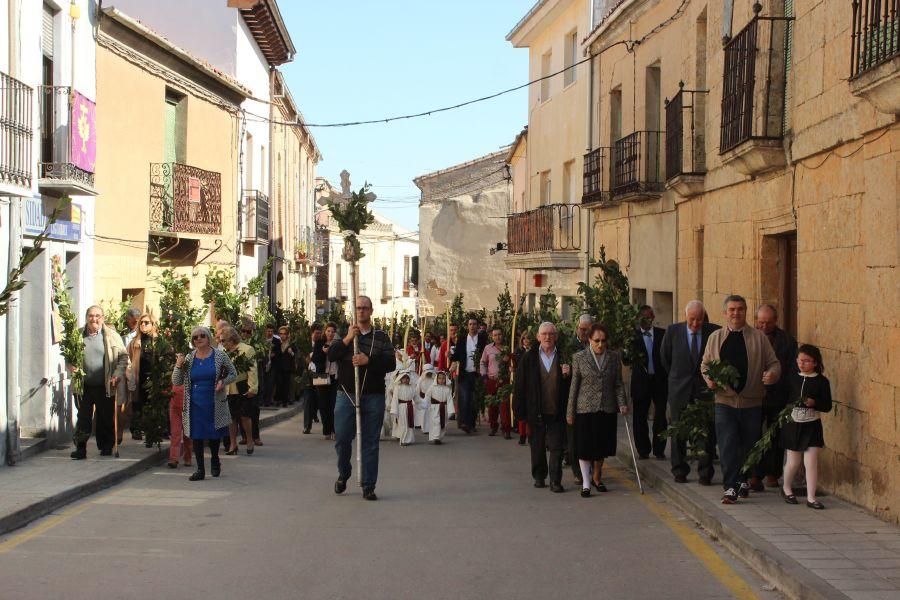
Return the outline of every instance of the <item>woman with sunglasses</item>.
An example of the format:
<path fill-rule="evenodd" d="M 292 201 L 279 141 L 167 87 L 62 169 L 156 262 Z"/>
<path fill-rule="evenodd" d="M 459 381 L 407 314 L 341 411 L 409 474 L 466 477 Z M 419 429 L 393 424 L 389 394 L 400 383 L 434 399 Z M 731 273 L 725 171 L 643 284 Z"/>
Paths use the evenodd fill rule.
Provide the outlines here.
<path fill-rule="evenodd" d="M 628 412 L 622 376 L 622 363 L 619 353 L 608 348 L 609 332 L 602 324 L 593 324 L 589 336 L 590 347 L 573 355 L 572 378 L 567 410 L 567 423 L 575 428 L 575 454 L 578 459 L 582 477 L 582 497 L 591 497 L 591 483 L 597 491 L 606 493 L 607 489 L 601 479 L 604 458 L 616 455 L 617 427 L 617 413 L 624 414 Z"/>
<path fill-rule="evenodd" d="M 252 419 L 256 403 L 255 399 L 258 392 L 258 373 L 255 350 L 249 344 L 243 343 L 239 334 L 233 327 L 229 326 L 220 329 L 219 336 L 225 350 L 231 356 L 236 357 L 234 362 L 238 361 L 239 356 L 243 365 L 239 370 L 237 364 L 238 375 L 236 380 L 227 387 L 229 409 L 232 419 L 229 429 L 230 448 L 226 451 L 226 455 L 236 455 L 238 451 L 238 430 L 242 426 L 244 431 L 252 431 Z M 246 451 L 249 456 L 254 453 L 254 442 L 252 436 L 247 436 L 246 441 L 247 446 Z"/>
<path fill-rule="evenodd" d="M 134 398 L 132 420 L 132 428 L 145 433 L 145 446 L 149 448 L 153 445 L 150 440 L 146 438 L 146 428 L 142 421 L 144 412 L 151 402 L 148 385 L 152 371 L 152 366 L 156 357 L 165 352 L 162 346 L 163 342 L 158 335 L 158 328 L 154 318 L 148 313 L 144 313 L 139 317 L 138 326 L 138 332 L 128 345 L 127 350 L 130 361 L 128 372 L 128 389 L 133 392 Z"/>
<path fill-rule="evenodd" d="M 211 452 L 211 475 L 218 478 L 222 470 L 218 452 L 221 440 L 231 420 L 227 399 L 226 388 L 238 377 L 235 368 L 225 351 L 214 348 L 212 334 L 207 327 L 195 327 L 190 334 L 194 350 L 187 355 L 177 354 L 172 379 L 173 385 L 184 385 L 184 408 L 182 414 L 184 430 L 192 441 L 198 470 L 189 477 L 191 481 L 205 479 L 204 444 L 208 444 Z"/>

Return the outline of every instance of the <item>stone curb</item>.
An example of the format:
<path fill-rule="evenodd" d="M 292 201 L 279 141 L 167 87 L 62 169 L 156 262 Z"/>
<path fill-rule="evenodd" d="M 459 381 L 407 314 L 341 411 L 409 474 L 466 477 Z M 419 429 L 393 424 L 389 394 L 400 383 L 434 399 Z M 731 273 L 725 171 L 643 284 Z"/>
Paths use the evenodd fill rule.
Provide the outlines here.
<path fill-rule="evenodd" d="M 644 485 L 654 487 L 683 512 L 705 530 L 711 538 L 717 541 L 779 591 L 792 600 L 846 600 L 848 597 L 811 573 L 806 568 L 729 515 L 711 509 L 705 499 L 692 491 L 689 486 L 698 484 L 675 484 L 670 476 L 662 477 L 657 469 L 643 463 L 648 461 L 638 461 L 638 470 Z M 617 458 L 627 469 L 633 471 L 634 462 L 626 440 L 619 439 Z"/>
<path fill-rule="evenodd" d="M 24 507 L 0 518 L 0 536 L 5 535 L 74 502 L 122 482 L 163 463 L 168 458 L 168 449 L 165 447 L 157 452 L 146 456 L 135 462 L 119 470 L 70 488 Z M 299 403 L 287 409 L 260 418 L 260 428 L 267 428 L 292 418 L 302 411 Z"/>

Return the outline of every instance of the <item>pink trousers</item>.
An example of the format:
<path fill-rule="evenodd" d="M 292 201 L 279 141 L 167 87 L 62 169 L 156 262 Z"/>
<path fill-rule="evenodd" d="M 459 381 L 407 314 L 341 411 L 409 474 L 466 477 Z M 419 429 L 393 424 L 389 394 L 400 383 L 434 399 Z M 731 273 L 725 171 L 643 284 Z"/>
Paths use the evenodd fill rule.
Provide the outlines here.
<path fill-rule="evenodd" d="M 173 394 L 170 400 L 169 412 L 170 430 L 170 438 L 169 461 L 178 463 L 179 459 L 183 457 L 183 465 L 191 465 L 192 447 L 191 441 L 183 432 L 182 414 L 184 399 L 184 391 L 183 386 L 176 386 L 172 388 Z"/>

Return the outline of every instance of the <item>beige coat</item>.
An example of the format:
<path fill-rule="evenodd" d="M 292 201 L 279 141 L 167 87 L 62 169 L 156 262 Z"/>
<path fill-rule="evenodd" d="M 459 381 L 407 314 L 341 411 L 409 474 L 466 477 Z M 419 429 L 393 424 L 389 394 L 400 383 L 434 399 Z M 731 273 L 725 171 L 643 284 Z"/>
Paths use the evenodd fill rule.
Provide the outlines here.
<path fill-rule="evenodd" d="M 753 327 L 746 325 L 743 330 L 748 356 L 747 380 L 743 389 L 740 394 L 732 390 L 721 391 L 717 390 L 715 396 L 715 402 L 737 408 L 747 408 L 761 406 L 766 395 L 766 388 L 762 381 L 763 373 L 767 371 L 771 372 L 777 381 L 781 375 L 781 368 L 780 363 L 766 335 Z M 702 362 L 701 371 L 705 376 L 707 369 L 706 364 L 713 360 L 720 360 L 720 351 L 729 331 L 726 326 L 711 333 L 705 351 Z"/>

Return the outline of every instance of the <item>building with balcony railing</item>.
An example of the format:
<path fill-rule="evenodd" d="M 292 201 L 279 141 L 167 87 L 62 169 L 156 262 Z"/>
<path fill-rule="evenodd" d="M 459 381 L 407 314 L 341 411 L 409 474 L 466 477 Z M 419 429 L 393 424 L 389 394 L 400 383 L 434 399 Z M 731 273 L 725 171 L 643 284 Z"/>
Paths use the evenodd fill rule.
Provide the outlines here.
<path fill-rule="evenodd" d="M 675 319 L 690 299 L 705 301 L 711 321 L 721 323 L 718 306 L 727 294 L 740 293 L 752 308 L 766 302 L 778 307 L 780 328 L 822 348 L 835 391 L 851 409 L 831 416 L 826 425 L 829 447 L 822 450 L 819 476 L 824 487 L 895 523 L 900 513 L 891 501 L 900 491 L 883 457 L 900 454 L 900 437 L 891 411 L 900 383 L 883 374 L 900 327 L 896 320 L 877 318 L 848 319 L 847 315 L 883 315 L 883 298 L 900 285 L 898 216 L 900 151 L 896 127 L 900 107 L 897 0 L 856 0 L 828 5 L 772 2 L 686 4 L 678 0 L 624 0 L 605 16 L 585 43 L 596 54 L 592 65 L 596 86 L 590 96 L 594 120 L 587 158 L 582 208 L 591 208 L 594 242 L 626 268 L 634 301 L 652 305 L 658 318 L 667 306 Z M 664 129 L 665 157 L 662 167 L 667 188 L 657 199 L 625 203 L 613 202 L 622 157 L 609 156 L 624 131 Z M 656 127 L 658 88 L 667 92 L 664 127 Z M 859 483 L 858 473 L 879 484 Z"/>
<path fill-rule="evenodd" d="M 508 254 L 505 261 L 509 268 L 554 269 L 579 268 L 582 264 L 580 253 L 582 245 L 581 208 L 578 204 L 555 204 L 536 208 L 528 211 L 509 215 L 507 221 Z"/>
<path fill-rule="evenodd" d="M 38 187 L 42 192 L 57 196 L 86 195 L 97 195 L 94 183 L 94 167 L 96 148 L 96 132 L 94 128 L 94 104 L 69 86 L 42 85 L 37 88 L 41 134 L 40 145 L 40 159 L 38 165 Z"/>
<path fill-rule="evenodd" d="M 17 191 L 21 193 L 30 192 L 33 177 L 32 152 L 34 130 L 33 119 L 33 91 L 31 87 L 0 71 L 0 189 L 5 189 L 10 192 Z"/>
<path fill-rule="evenodd" d="M 209 171 L 192 166 L 176 163 L 150 163 L 149 229 L 151 233 L 198 235 L 220 235 L 222 231 L 221 173 Z"/>

